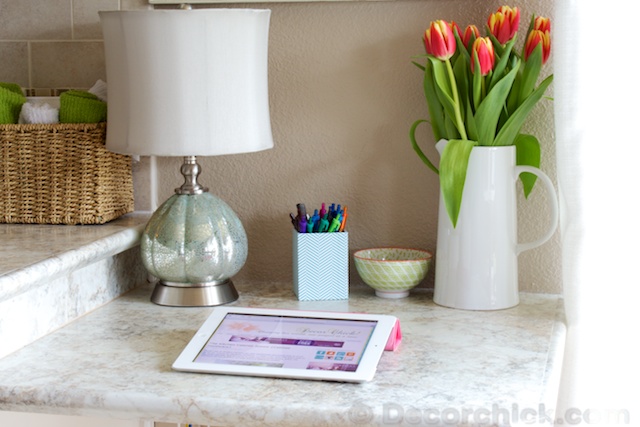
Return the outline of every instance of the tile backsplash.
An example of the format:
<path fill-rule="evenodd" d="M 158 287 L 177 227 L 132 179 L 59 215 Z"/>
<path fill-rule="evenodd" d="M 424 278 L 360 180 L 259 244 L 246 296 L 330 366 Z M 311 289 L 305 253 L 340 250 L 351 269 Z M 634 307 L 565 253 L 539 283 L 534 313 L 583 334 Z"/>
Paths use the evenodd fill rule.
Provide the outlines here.
<path fill-rule="evenodd" d="M 88 89 L 99 79 L 105 80 L 104 52 L 98 10 L 129 10 L 150 8 L 146 0 L 0 0 L 0 82 L 16 83 L 25 88 L 31 88 L 30 95 L 44 96 L 57 95 L 60 91 L 71 88 Z"/>

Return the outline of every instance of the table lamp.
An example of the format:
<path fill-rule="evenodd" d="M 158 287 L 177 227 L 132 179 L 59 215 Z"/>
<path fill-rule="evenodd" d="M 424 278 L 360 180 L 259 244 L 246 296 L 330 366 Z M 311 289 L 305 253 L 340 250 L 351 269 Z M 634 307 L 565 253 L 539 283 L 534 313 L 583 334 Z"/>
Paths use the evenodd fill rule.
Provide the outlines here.
<path fill-rule="evenodd" d="M 197 182 L 200 169 L 195 156 L 213 156 L 252 152 L 273 148 L 268 101 L 267 54 L 270 10 L 228 9 L 200 9 L 196 10 L 153 10 L 100 12 L 104 39 L 108 92 L 107 149 L 124 154 L 158 156 L 182 156 L 184 161 L 180 169 L 185 181 L 153 214 L 143 232 L 140 248 L 144 266 L 158 281 L 151 297 L 155 304 L 173 306 L 208 306 L 224 304 L 236 300 L 238 294 L 230 278 L 242 268 L 248 255 L 247 237 L 241 221 L 229 206 Z"/>

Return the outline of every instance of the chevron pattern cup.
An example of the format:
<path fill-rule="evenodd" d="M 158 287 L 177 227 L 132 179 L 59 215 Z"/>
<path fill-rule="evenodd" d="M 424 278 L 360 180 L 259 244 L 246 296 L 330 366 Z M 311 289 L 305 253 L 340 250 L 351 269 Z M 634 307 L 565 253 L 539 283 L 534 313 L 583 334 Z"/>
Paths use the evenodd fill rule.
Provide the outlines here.
<path fill-rule="evenodd" d="M 326 300 L 341 300 L 348 299 L 349 293 L 349 267 L 348 232 L 318 233 L 299 233 L 293 229 L 293 290 L 299 301 Z"/>

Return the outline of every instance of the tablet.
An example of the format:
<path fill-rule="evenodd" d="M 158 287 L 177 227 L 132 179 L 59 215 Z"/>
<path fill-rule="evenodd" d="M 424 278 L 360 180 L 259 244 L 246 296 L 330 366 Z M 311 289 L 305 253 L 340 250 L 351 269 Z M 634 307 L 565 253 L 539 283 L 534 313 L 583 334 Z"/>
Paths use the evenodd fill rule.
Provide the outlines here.
<path fill-rule="evenodd" d="M 351 382 L 364 382 L 372 379 L 397 318 L 387 315 L 232 307 L 216 307 L 171 367 L 176 370 L 193 372 Z"/>

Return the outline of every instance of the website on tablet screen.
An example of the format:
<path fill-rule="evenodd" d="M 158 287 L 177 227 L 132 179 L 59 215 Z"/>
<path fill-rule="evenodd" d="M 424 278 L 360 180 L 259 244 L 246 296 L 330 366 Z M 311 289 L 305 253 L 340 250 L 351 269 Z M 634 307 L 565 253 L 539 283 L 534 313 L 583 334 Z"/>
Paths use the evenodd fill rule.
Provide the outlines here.
<path fill-rule="evenodd" d="M 376 326 L 377 321 L 331 319 L 228 313 L 197 356 L 194 362 L 233 365 L 260 366 L 299 369 L 357 371 L 358 364 Z"/>

